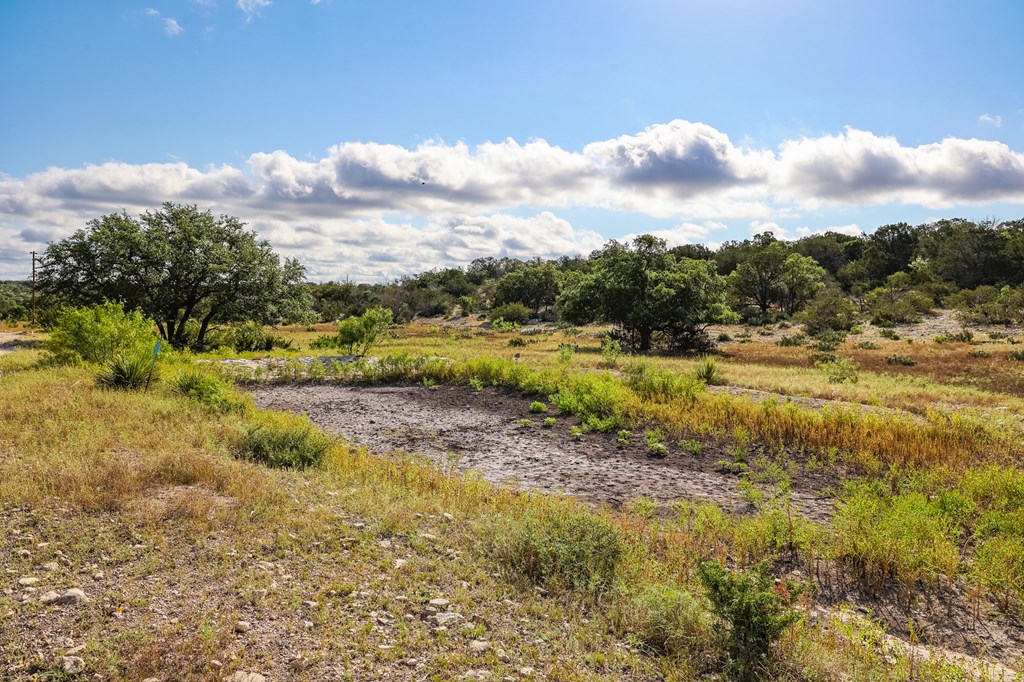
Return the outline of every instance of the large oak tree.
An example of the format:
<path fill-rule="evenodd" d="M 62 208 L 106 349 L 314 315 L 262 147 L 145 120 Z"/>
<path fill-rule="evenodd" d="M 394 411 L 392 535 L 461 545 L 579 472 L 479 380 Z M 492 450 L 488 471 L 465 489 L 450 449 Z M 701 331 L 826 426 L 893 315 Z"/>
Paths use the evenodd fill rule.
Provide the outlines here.
<path fill-rule="evenodd" d="M 43 256 L 39 279 L 41 289 L 55 300 L 72 305 L 91 305 L 107 300 L 123 302 L 126 308 L 137 308 L 157 322 L 161 336 L 177 348 L 191 342 L 202 346 L 207 330 L 219 323 L 247 320 L 271 324 L 283 319 L 308 320 L 311 314 L 311 297 L 304 282 L 304 268 L 295 259 L 280 260 L 269 245 L 235 217 L 198 210 L 197 206 L 166 203 L 158 211 L 149 211 L 135 218 L 125 212 L 109 214 L 93 220 L 66 239 L 50 244 Z M 198 322 L 198 332 L 193 340 L 186 331 L 189 320 Z"/>

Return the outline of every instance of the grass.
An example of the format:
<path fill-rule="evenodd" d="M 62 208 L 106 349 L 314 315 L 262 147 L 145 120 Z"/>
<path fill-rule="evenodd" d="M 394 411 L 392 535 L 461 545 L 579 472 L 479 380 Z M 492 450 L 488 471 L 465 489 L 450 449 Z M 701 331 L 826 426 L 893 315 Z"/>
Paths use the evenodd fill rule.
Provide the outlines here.
<path fill-rule="evenodd" d="M 693 679 L 727 670 L 730 654 L 697 573 L 698 559 L 715 558 L 737 571 L 764 560 L 795 564 L 814 577 L 823 561 L 869 592 L 897 585 L 903 602 L 966 582 L 1013 615 L 1021 607 L 1024 571 L 1019 559 L 1024 528 L 1024 479 L 1011 461 L 1020 454 L 1020 436 L 981 411 L 1020 404 L 1018 396 L 943 382 L 937 376 L 879 373 L 846 345 L 835 352 L 860 364 L 858 384 L 831 384 L 812 366 L 783 364 L 789 351 L 763 339 L 735 348 L 754 357 L 717 358 L 731 385 L 794 395 L 826 396 L 911 410 L 870 412 L 840 405 L 811 410 L 794 403 L 710 391 L 696 378 L 697 360 L 653 357 L 626 361 L 621 372 L 600 371 L 599 337 L 538 333 L 512 359 L 507 334 L 457 335 L 421 332 L 414 326 L 397 330 L 379 363 L 300 365 L 292 359 L 301 351 L 282 351 L 277 380 L 440 383 L 516 387 L 596 430 L 660 433 L 656 441 L 681 442 L 687 458 L 727 444 L 742 452 L 760 492 L 756 514 L 738 515 L 711 503 L 681 502 L 664 508 L 641 500 L 623 512 L 592 511 L 577 502 L 492 487 L 474 475 L 454 476 L 413 457 L 380 457 L 326 437 L 301 418 L 256 411 L 222 378 L 179 363 L 147 394 L 99 390 L 88 367 L 40 367 L 38 352 L 0 356 L 4 387 L 0 400 L 0 442 L 0 550 L 19 574 L 40 574 L 44 563 L 64 556 L 111 576 L 83 586 L 102 595 L 78 615 L 89 670 L 113 679 L 139 679 L 171 670 L 182 679 L 220 679 L 233 670 L 251 669 L 283 678 L 289 655 L 305 656 L 313 678 L 334 664 L 352 678 L 453 679 L 474 668 L 512 677 L 525 665 L 552 679 Z M 966 674 L 964 665 L 935 656 L 926 664 L 867 619 L 829 617 L 826 623 L 789 623 L 771 649 L 782 679 L 908 679 L 940 680 Z M 784 490 L 785 476 L 768 476 L 757 454 L 775 451 L 802 462 L 844 462 L 864 474 L 864 482 L 842 488 L 834 518 L 816 524 L 795 514 Z M 0 595 L 0 638 L 7 643 L 0 662 L 15 680 L 60 667 L 56 652 L 36 652 L 32 644 L 48 623 L 46 611 Z M 468 627 L 432 633 L 424 608 L 435 596 L 449 599 Z M 899 349 L 927 369 L 932 345 L 882 342 L 875 361 Z M 927 396 L 979 410 L 943 413 L 920 409 Z M 493 643 L 487 653 L 469 655 L 466 643 L 479 636 Z M 81 574 L 62 568 L 53 585 L 77 584 Z M 232 632 L 235 620 L 257 623 L 249 637 Z M 176 613 L 176 623 L 151 616 L 150 605 Z M 26 533 L 32 536 L 30 557 L 15 554 Z M 558 359 L 559 344 L 582 349 Z M 975 363 L 1007 360 L 967 356 Z"/>

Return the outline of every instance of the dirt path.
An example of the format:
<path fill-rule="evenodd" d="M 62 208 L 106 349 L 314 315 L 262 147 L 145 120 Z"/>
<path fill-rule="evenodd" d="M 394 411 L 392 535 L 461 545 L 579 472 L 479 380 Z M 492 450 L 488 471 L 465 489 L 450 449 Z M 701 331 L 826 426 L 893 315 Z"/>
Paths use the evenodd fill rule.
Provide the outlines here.
<path fill-rule="evenodd" d="M 0 354 L 8 353 L 18 350 L 23 347 L 28 347 L 34 345 L 35 341 L 35 336 L 28 332 L 4 332 L 0 331 Z"/>
<path fill-rule="evenodd" d="M 615 434 L 587 433 L 577 442 L 569 431 L 579 420 L 559 416 L 555 407 L 547 414 L 530 414 L 531 399 L 513 391 L 490 388 L 477 392 L 467 387 L 443 386 L 430 388 L 418 386 L 357 387 L 332 385 L 262 385 L 251 389 L 258 406 L 304 413 L 320 426 L 380 453 L 395 450 L 422 454 L 443 465 L 453 462 L 458 471 L 477 470 L 490 482 L 514 484 L 522 488 L 567 493 L 597 504 L 606 503 L 617 507 L 640 495 L 664 502 L 680 499 L 713 500 L 728 510 L 749 511 L 750 505 L 737 493 L 737 476 L 722 472 L 717 462 L 731 457 L 716 445 L 704 443 L 701 454 L 683 453 L 677 443 L 669 443 L 670 453 L 662 459 L 648 458 L 642 431 L 633 431 L 628 445 L 620 445 Z M 829 517 L 832 507 L 831 499 L 821 499 L 817 491 L 831 486 L 832 482 L 801 475 L 794 480 L 793 500 L 803 515 L 819 520 Z M 559 419 L 553 427 L 544 428 L 540 421 L 550 415 Z M 530 426 L 520 425 L 520 419 L 532 419 Z"/>

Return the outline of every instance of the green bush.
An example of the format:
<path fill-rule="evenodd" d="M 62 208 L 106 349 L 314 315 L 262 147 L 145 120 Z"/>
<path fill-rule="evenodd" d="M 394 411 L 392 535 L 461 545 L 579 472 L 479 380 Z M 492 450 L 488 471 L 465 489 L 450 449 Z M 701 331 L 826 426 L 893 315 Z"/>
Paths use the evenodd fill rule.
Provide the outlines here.
<path fill-rule="evenodd" d="M 387 308 L 376 307 L 368 310 L 361 316 L 352 316 L 338 322 L 338 331 L 335 337 L 337 347 L 346 348 L 349 355 L 365 355 L 378 341 L 380 337 L 393 323 L 393 312 Z M 319 339 L 315 343 L 328 343 Z"/>
<path fill-rule="evenodd" d="M 900 340 L 900 336 L 895 330 L 891 329 L 881 329 L 879 333 L 884 338 L 891 340 Z"/>
<path fill-rule="evenodd" d="M 803 322 L 807 333 L 814 336 L 831 331 L 849 332 L 857 323 L 859 316 L 856 308 L 852 302 L 841 293 L 836 291 L 831 291 L 811 301 L 800 314 L 800 318 Z"/>
<path fill-rule="evenodd" d="M 602 358 L 600 366 L 607 369 L 615 369 L 618 365 L 619 358 L 621 354 L 621 346 L 619 341 L 608 335 L 603 335 L 601 343 L 601 352 Z"/>
<path fill-rule="evenodd" d="M 886 363 L 890 365 L 913 366 L 917 364 L 917 361 L 907 357 L 896 354 L 893 354 L 886 357 Z"/>
<path fill-rule="evenodd" d="M 538 401 L 534 401 L 530 403 L 529 409 L 531 413 L 545 413 L 549 410 L 545 403 Z"/>
<path fill-rule="evenodd" d="M 776 345 L 783 347 L 789 347 L 802 346 L 806 341 L 806 336 L 802 334 L 797 334 L 780 337 L 780 339 L 776 341 Z"/>
<path fill-rule="evenodd" d="M 121 303 L 107 302 L 89 307 L 63 310 L 59 315 L 44 348 L 50 352 L 56 362 L 63 363 L 87 362 L 106 363 L 118 355 L 133 356 L 151 352 L 156 342 L 155 323 L 144 317 L 140 311 L 126 312 Z"/>
<path fill-rule="evenodd" d="M 561 412 L 578 416 L 587 428 L 596 431 L 610 431 L 629 426 L 631 422 L 624 411 L 630 397 L 627 389 L 613 377 L 607 374 L 574 374 L 566 377 L 556 393 L 549 396 L 550 400 Z"/>
<path fill-rule="evenodd" d="M 858 368 L 856 364 L 850 359 L 836 357 L 835 359 L 827 362 L 816 362 L 815 366 L 819 369 L 824 372 L 828 379 L 829 383 L 857 383 L 859 379 Z"/>
<path fill-rule="evenodd" d="M 152 362 L 152 356 L 148 354 L 136 353 L 118 353 L 104 363 L 96 376 L 97 383 L 106 388 L 125 390 L 134 390 L 145 387 L 150 378 L 150 370 Z M 154 367 L 152 381 L 158 381 L 158 375 Z"/>
<path fill-rule="evenodd" d="M 518 324 L 526 324 L 531 319 L 531 311 L 529 307 L 520 303 L 506 303 L 506 304 L 495 307 L 490 310 L 489 316 L 491 320 L 496 320 L 500 318 L 507 322 Z"/>
<path fill-rule="evenodd" d="M 237 448 L 236 453 L 240 458 L 274 467 L 301 469 L 318 465 L 335 442 L 334 438 L 322 432 L 308 422 L 283 416 L 276 419 L 270 418 L 263 424 L 250 428 L 243 437 Z"/>
<path fill-rule="evenodd" d="M 638 637 L 644 649 L 660 655 L 681 655 L 689 657 L 707 648 L 713 639 L 713 629 L 710 617 L 701 600 L 685 590 L 671 585 L 656 584 L 648 587 L 633 600 L 631 618 L 627 628 Z"/>
<path fill-rule="evenodd" d="M 947 334 L 939 335 L 933 338 L 935 342 L 940 344 L 951 343 L 971 343 L 973 340 L 973 333 L 967 329 L 962 329 L 961 331 L 953 334 Z"/>
<path fill-rule="evenodd" d="M 505 525 L 495 535 L 493 551 L 497 565 L 510 576 L 520 576 L 535 584 L 579 590 L 594 595 L 608 591 L 615 585 L 625 553 L 625 544 L 620 530 L 604 516 L 597 515 L 567 502 L 562 508 L 530 513 L 508 519 Z"/>
<path fill-rule="evenodd" d="M 527 341 L 523 336 L 518 336 L 512 338 L 508 340 L 508 347 L 524 347 L 527 345 Z"/>
<path fill-rule="evenodd" d="M 698 376 L 682 375 L 656 368 L 644 361 L 635 361 L 625 365 L 624 372 L 626 385 L 639 396 L 646 400 L 657 402 L 667 402 L 677 399 L 695 400 L 696 396 L 706 391 L 706 385 Z"/>
<path fill-rule="evenodd" d="M 877 350 L 881 347 L 879 345 L 873 342 L 869 341 L 863 341 L 856 344 L 856 349 L 867 350 Z"/>
<path fill-rule="evenodd" d="M 792 608 L 792 602 L 802 589 L 788 580 L 777 584 L 761 564 L 749 572 L 735 573 L 714 561 L 703 561 L 698 564 L 697 575 L 706 590 L 714 613 L 727 626 L 724 634 L 725 646 L 730 658 L 729 666 L 730 678 L 739 682 L 761 679 L 771 674 L 774 667 L 774 644 L 785 630 L 800 618 L 800 614 Z"/>
<path fill-rule="evenodd" d="M 213 408 L 228 411 L 242 411 L 248 407 L 249 401 L 235 392 L 231 381 L 223 377 L 208 373 L 196 367 L 189 367 L 178 374 L 173 380 L 173 384 L 177 391 L 190 398 Z"/>

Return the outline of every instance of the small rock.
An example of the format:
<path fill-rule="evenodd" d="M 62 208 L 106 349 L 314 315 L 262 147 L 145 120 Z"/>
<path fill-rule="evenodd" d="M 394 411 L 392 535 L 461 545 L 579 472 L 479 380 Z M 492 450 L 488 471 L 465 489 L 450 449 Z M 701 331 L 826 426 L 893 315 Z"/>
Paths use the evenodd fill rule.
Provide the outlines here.
<path fill-rule="evenodd" d="M 385 539 L 378 542 L 378 545 L 382 548 L 386 549 L 390 549 L 392 546 L 392 544 L 390 540 Z"/>
<path fill-rule="evenodd" d="M 433 541 L 438 539 L 438 536 L 428 533 L 420 533 L 419 537 L 420 537 L 424 539 Z"/>
<path fill-rule="evenodd" d="M 481 654 L 489 650 L 491 646 L 489 642 L 481 640 L 475 640 L 469 643 L 469 648 L 471 652 L 477 654 Z"/>
<path fill-rule="evenodd" d="M 492 672 L 485 670 L 477 670 L 470 670 L 464 673 L 459 679 L 466 680 L 488 680 L 492 678 Z"/>
<path fill-rule="evenodd" d="M 306 669 L 310 664 L 309 660 L 302 656 L 297 656 L 289 661 L 288 667 L 293 671 L 301 671 Z"/>
<path fill-rule="evenodd" d="M 313 622 L 308 620 L 304 620 L 303 623 L 304 628 L 308 630 L 313 628 L 314 627 L 314 623 Z"/>
<path fill-rule="evenodd" d="M 65 652 L 65 656 L 73 656 L 78 654 L 85 650 L 86 647 L 83 643 L 82 645 L 75 646 L 69 649 Z"/>
<path fill-rule="evenodd" d="M 85 667 L 85 661 L 81 657 L 75 656 L 64 656 L 62 659 L 62 667 L 65 672 L 72 675 L 75 675 L 83 671 Z"/>
<path fill-rule="evenodd" d="M 418 663 L 418 659 L 414 658 L 410 658 L 402 661 L 402 664 L 408 667 L 415 667 Z"/>
<path fill-rule="evenodd" d="M 454 520 L 454 516 L 449 513 L 446 512 L 442 514 L 442 517 L 449 522 Z"/>
<path fill-rule="evenodd" d="M 20 578 L 18 582 L 20 586 L 31 586 L 36 584 L 41 580 L 38 578 L 29 576 Z"/>
<path fill-rule="evenodd" d="M 497 651 L 497 655 L 500 661 L 507 664 L 511 662 L 511 659 L 508 654 L 504 649 L 500 649 Z"/>
<path fill-rule="evenodd" d="M 40 600 L 43 604 L 49 604 L 57 602 L 60 598 L 60 595 L 56 592 L 51 590 L 41 595 Z"/>
<path fill-rule="evenodd" d="M 403 568 L 408 564 L 408 560 L 404 559 L 396 559 L 394 562 L 394 568 L 399 569 Z"/>
<path fill-rule="evenodd" d="M 97 581 L 102 580 L 104 577 L 104 572 L 100 571 L 93 574 L 92 578 Z"/>
<path fill-rule="evenodd" d="M 59 563 L 51 561 L 52 562 L 47 562 L 43 564 L 43 568 L 48 571 L 56 571 L 60 569 Z"/>
<path fill-rule="evenodd" d="M 88 603 L 90 600 L 82 590 L 78 588 L 70 588 L 64 592 L 64 594 L 58 597 L 53 603 L 59 605 Z"/>
<path fill-rule="evenodd" d="M 210 666 L 214 668 L 219 669 L 223 667 L 223 663 L 218 660 L 211 660 L 210 662 Z"/>
<path fill-rule="evenodd" d="M 528 666 L 524 666 L 519 669 L 519 674 L 525 676 L 530 676 L 534 675 L 535 671 L 534 667 Z"/>
<path fill-rule="evenodd" d="M 429 605 L 440 609 L 443 609 L 448 607 L 450 603 L 449 599 L 439 598 L 429 600 Z"/>
<path fill-rule="evenodd" d="M 261 674 L 242 671 L 236 671 L 226 678 L 225 678 L 224 682 L 266 682 L 266 678 Z"/>
<path fill-rule="evenodd" d="M 250 622 L 242 620 L 235 622 L 234 629 L 235 633 L 245 633 L 249 632 L 253 628 Z"/>
<path fill-rule="evenodd" d="M 15 553 L 17 556 L 26 558 L 31 556 L 31 554 L 30 550 L 24 549 L 18 549 Z"/>
<path fill-rule="evenodd" d="M 428 616 L 428 621 L 438 626 L 445 626 L 456 623 L 464 618 L 462 615 L 456 612 L 452 612 L 442 612 Z"/>
<path fill-rule="evenodd" d="M 159 678 L 155 677 L 148 677 L 150 678 L 146 678 L 141 682 L 160 682 Z"/>

